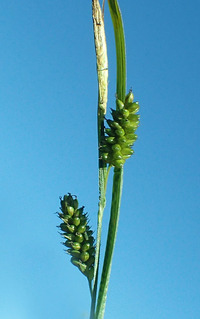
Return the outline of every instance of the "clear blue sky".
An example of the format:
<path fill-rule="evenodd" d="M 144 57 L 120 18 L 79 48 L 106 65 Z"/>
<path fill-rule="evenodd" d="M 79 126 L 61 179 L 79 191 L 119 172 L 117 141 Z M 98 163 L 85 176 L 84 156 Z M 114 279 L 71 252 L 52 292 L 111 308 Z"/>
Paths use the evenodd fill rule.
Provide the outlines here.
<path fill-rule="evenodd" d="M 46 0 L 42 1 L 12 1 L 2 0 L 0 14 L 0 179 L 1 186 L 0 197 L 1 222 L 0 227 L 0 319 L 81 319 L 88 318 L 90 298 L 86 280 L 77 269 L 70 264 L 70 257 L 65 255 L 57 227 L 59 221 L 55 213 L 59 208 L 59 197 L 68 192 L 78 195 L 80 205 L 84 205 L 89 213 L 91 226 L 95 229 L 98 193 L 96 123 L 97 89 L 96 70 L 91 13 L 91 1 Z M 105 319 L 200 319 L 200 235 L 200 135 L 199 131 L 200 105 L 200 19 L 200 3 L 196 0 L 141 1 L 121 0 L 120 4 L 123 15 L 127 45 L 127 90 L 132 87 L 136 98 L 140 103 L 141 124 L 138 132 L 139 138 L 135 145 L 135 154 L 125 165 L 124 186 L 119 228 L 107 303 Z M 113 107 L 115 95 L 115 52 L 112 25 L 106 4 L 105 17 L 109 59 L 109 107 Z M 108 219 L 109 205 L 105 214 L 105 223 Z"/>

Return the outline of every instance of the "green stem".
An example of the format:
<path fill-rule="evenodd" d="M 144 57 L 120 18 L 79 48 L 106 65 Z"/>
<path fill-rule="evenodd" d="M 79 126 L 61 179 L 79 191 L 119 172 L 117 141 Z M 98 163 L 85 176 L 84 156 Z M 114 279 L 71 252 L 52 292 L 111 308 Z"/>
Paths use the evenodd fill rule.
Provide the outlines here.
<path fill-rule="evenodd" d="M 109 282 L 112 262 L 113 253 L 116 239 L 118 224 L 120 209 L 120 205 L 122 192 L 123 176 L 123 168 L 118 169 L 116 168 L 114 169 L 113 184 L 112 199 L 111 212 L 107 240 L 106 249 L 102 274 L 100 286 L 97 306 L 96 313 L 96 319 L 104 319 L 104 314 L 106 302 L 108 286 Z"/>
<path fill-rule="evenodd" d="M 92 296 L 92 284 L 91 280 L 88 280 L 89 287 L 91 298 Z"/>
<path fill-rule="evenodd" d="M 93 21 L 94 33 L 95 46 L 97 66 L 98 86 L 98 112 L 97 116 L 98 122 L 97 124 L 98 128 L 98 138 L 99 160 L 99 204 L 98 211 L 97 234 L 94 274 L 91 306 L 90 315 L 90 319 L 95 319 L 95 310 L 97 289 L 100 252 L 101 235 L 103 214 L 105 208 L 106 202 L 106 190 L 107 182 L 109 171 L 106 164 L 102 160 L 100 157 L 100 150 L 104 136 L 104 117 L 106 113 L 107 101 L 108 79 L 108 68 L 107 49 L 105 33 L 103 13 L 100 5 L 98 0 L 92 0 Z"/>
<path fill-rule="evenodd" d="M 108 233 L 107 237 L 107 241 L 102 274 L 101 279 L 97 303 L 95 319 L 103 319 L 104 315 L 106 302 L 108 286 L 109 282 L 113 255 L 117 232 L 120 209 L 120 205 L 122 192 L 123 178 L 123 168 L 114 168 L 112 199 L 110 218 Z M 117 70 L 117 74 L 116 95 L 121 101 L 125 101 L 126 89 L 126 63 L 125 42 L 123 24 L 120 10 L 118 4 L 117 0 L 108 0 L 109 7 L 114 29 L 115 37 L 116 50 Z"/>
<path fill-rule="evenodd" d="M 105 208 L 106 202 L 106 190 L 108 177 L 110 169 L 110 166 L 107 170 L 106 168 L 106 178 L 104 175 L 103 181 L 102 179 L 101 185 L 104 184 L 104 189 L 101 190 L 100 194 L 99 205 L 98 216 L 97 235 L 96 249 L 95 260 L 96 258 L 95 268 L 94 275 L 95 273 L 94 279 L 94 283 L 93 287 L 92 298 L 90 314 L 90 319 L 95 319 L 95 311 L 96 299 L 97 291 L 98 277 L 99 263 L 100 255 L 101 235 L 102 229 L 103 213 Z M 100 173 L 103 173 L 101 169 L 100 168 Z"/>
<path fill-rule="evenodd" d="M 116 50 L 117 72 L 117 77 L 116 90 L 117 98 L 123 101 L 125 100 L 126 90 L 126 59 L 125 40 L 124 31 L 122 18 L 119 6 L 117 0 L 108 0 L 109 7 L 114 29 L 115 39 Z"/>

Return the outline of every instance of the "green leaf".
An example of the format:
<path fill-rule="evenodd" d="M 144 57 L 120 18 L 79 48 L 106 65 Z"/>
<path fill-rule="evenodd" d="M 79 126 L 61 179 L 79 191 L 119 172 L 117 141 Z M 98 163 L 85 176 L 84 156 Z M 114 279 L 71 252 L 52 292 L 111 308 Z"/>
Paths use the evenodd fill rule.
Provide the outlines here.
<path fill-rule="evenodd" d="M 122 101 L 124 102 L 125 101 L 126 89 L 126 58 L 125 41 L 123 23 L 121 14 L 119 6 L 117 0 L 108 0 L 109 7 L 114 29 L 116 48 L 117 70 L 117 79 L 116 90 L 117 98 Z"/>

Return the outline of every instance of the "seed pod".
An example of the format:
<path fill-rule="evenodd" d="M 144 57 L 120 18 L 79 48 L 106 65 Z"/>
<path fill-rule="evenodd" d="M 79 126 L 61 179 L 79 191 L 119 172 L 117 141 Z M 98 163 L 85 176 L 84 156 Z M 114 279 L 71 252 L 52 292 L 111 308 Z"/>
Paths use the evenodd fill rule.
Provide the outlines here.
<path fill-rule="evenodd" d="M 114 152 L 113 155 L 113 159 L 116 160 L 121 160 L 123 158 L 121 152 Z"/>
<path fill-rule="evenodd" d="M 139 120 L 140 116 L 135 114 L 130 114 L 128 118 L 130 120 L 128 121 L 134 122 L 132 121 L 137 122 L 139 123 Z"/>
<path fill-rule="evenodd" d="M 128 109 L 130 113 L 134 113 L 134 114 L 138 112 L 139 110 L 139 103 L 138 102 L 135 102 L 131 103 L 127 103 L 126 107 L 127 111 Z"/>
<path fill-rule="evenodd" d="M 131 123 L 129 119 L 124 119 L 120 121 L 121 126 L 125 129 L 128 129 L 126 128 L 130 127 Z"/>
<path fill-rule="evenodd" d="M 80 250 L 81 248 L 81 247 L 80 243 L 76 242 L 72 242 L 71 245 L 71 247 L 75 250 Z"/>
<path fill-rule="evenodd" d="M 112 127 L 115 129 L 122 129 L 122 128 L 118 122 L 116 121 L 112 121 Z"/>
<path fill-rule="evenodd" d="M 82 243 L 84 240 L 84 238 L 82 234 L 80 233 L 76 233 L 74 237 L 74 241 L 79 242 L 77 243 Z"/>
<path fill-rule="evenodd" d="M 127 135 L 127 140 L 134 140 L 135 136 L 135 134 L 133 132 L 132 134 L 130 133 L 128 134 Z"/>
<path fill-rule="evenodd" d="M 117 136 L 123 136 L 125 133 L 123 129 L 121 128 L 122 129 L 117 129 L 115 132 Z"/>
<path fill-rule="evenodd" d="M 87 231 L 84 232 L 85 241 L 88 241 L 89 240 L 89 236 Z M 87 230 L 87 229 L 86 228 L 86 230 Z"/>
<path fill-rule="evenodd" d="M 125 136 L 121 136 L 117 138 L 119 139 L 117 140 L 120 146 L 121 145 L 122 145 L 127 142 L 125 141 L 127 140 Z"/>
<path fill-rule="evenodd" d="M 74 217 L 73 219 L 73 223 L 76 227 L 77 226 L 80 224 L 80 218 L 78 217 Z"/>
<path fill-rule="evenodd" d="M 131 156 L 134 152 L 131 148 L 124 148 L 123 150 L 122 148 L 122 153 L 123 155 L 127 155 Z"/>
<path fill-rule="evenodd" d="M 79 265 L 79 261 L 75 258 L 77 257 L 72 257 L 71 260 L 72 264 L 78 267 Z"/>
<path fill-rule="evenodd" d="M 108 157 L 108 153 L 103 153 L 101 156 L 101 157 L 103 161 L 107 161 Z"/>
<path fill-rule="evenodd" d="M 72 225 L 68 224 L 66 225 L 69 233 L 74 233 L 75 231 L 75 225 Z"/>
<path fill-rule="evenodd" d="M 81 272 L 86 275 L 85 273 L 87 269 L 87 265 L 83 263 L 79 262 L 79 265 L 78 266 Z"/>
<path fill-rule="evenodd" d="M 67 225 L 65 223 L 61 223 L 60 226 L 59 226 L 62 231 L 67 232 L 68 230 Z"/>
<path fill-rule="evenodd" d="M 132 134 L 133 132 L 133 128 L 130 124 L 130 126 L 125 128 L 126 136 L 126 138 L 128 134 Z"/>
<path fill-rule="evenodd" d="M 86 226 L 84 225 L 80 225 L 77 230 L 77 232 L 81 234 L 85 232 L 86 230 Z"/>
<path fill-rule="evenodd" d="M 86 251 L 90 249 L 90 243 L 86 242 L 87 243 L 83 244 L 81 249 L 83 250 L 81 251 Z"/>
<path fill-rule="evenodd" d="M 127 95 L 126 94 L 125 101 L 124 105 L 125 103 L 125 105 L 129 103 L 132 103 L 134 99 L 134 96 L 132 91 L 131 89 Z"/>
<path fill-rule="evenodd" d="M 83 263 L 82 262 L 77 260 L 77 259 L 72 257 L 71 260 L 72 264 L 76 266 L 80 269 L 81 272 L 85 274 L 86 268 L 87 270 L 87 265 Z"/>
<path fill-rule="evenodd" d="M 134 140 L 130 139 L 132 140 L 127 140 L 126 145 L 124 146 L 128 147 L 132 147 L 135 140 Z"/>
<path fill-rule="evenodd" d="M 133 128 L 133 132 L 135 132 L 139 125 L 139 121 L 135 122 L 133 122 L 132 125 Z"/>
<path fill-rule="evenodd" d="M 123 109 L 124 108 L 124 104 L 121 100 L 117 99 L 116 100 L 116 109 L 119 110 Z"/>
<path fill-rule="evenodd" d="M 122 118 L 124 119 L 128 118 L 129 114 L 130 114 L 128 110 L 124 108 L 119 112 L 122 114 Z"/>
<path fill-rule="evenodd" d="M 83 262 L 86 262 L 89 258 L 90 256 L 88 252 L 86 251 L 85 251 L 81 253 L 80 258 Z"/>
<path fill-rule="evenodd" d="M 108 144 L 114 144 L 115 142 L 115 137 L 106 137 L 105 140 Z"/>
<path fill-rule="evenodd" d="M 112 149 L 114 152 L 119 151 L 121 150 L 121 146 L 118 144 L 114 144 L 113 146 L 112 144 Z"/>

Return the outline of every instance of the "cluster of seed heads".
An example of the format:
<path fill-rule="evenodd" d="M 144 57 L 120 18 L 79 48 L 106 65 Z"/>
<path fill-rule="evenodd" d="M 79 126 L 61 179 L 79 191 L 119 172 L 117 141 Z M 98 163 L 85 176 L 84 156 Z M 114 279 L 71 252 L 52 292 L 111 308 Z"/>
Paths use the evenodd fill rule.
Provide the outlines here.
<path fill-rule="evenodd" d="M 116 110 L 111 109 L 113 120 L 105 120 L 110 128 L 105 128 L 105 136 L 101 150 L 101 158 L 108 164 L 119 168 L 123 166 L 127 158 L 128 158 L 134 153 L 132 147 L 137 138 L 135 132 L 139 124 L 139 115 L 135 113 L 137 113 L 139 109 L 139 105 L 138 102 L 133 102 L 134 98 L 132 91 L 129 91 L 125 98 L 125 103 L 118 99 L 116 101 Z"/>
<path fill-rule="evenodd" d="M 93 232 L 90 228 L 88 224 L 88 218 L 87 214 L 83 212 L 85 206 L 78 208 L 78 202 L 77 198 L 69 193 L 68 195 L 64 195 L 63 199 L 60 198 L 61 207 L 60 208 L 62 212 L 59 212 L 58 215 L 62 222 L 59 227 L 62 232 L 62 236 L 67 240 L 63 243 L 67 248 L 67 253 L 71 255 L 71 263 L 78 267 L 81 272 L 87 277 L 90 282 L 93 278 L 94 272 L 95 250 Z"/>

